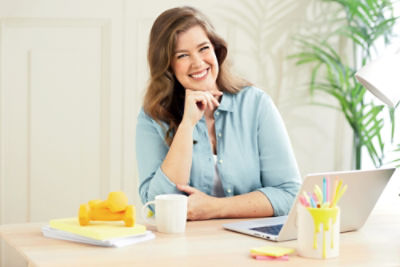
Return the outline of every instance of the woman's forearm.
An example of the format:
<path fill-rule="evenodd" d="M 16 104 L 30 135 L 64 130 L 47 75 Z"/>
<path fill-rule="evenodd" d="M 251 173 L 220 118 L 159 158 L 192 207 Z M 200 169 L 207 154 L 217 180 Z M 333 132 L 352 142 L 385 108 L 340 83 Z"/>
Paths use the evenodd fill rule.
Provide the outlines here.
<path fill-rule="evenodd" d="M 214 211 L 214 218 L 239 218 L 264 217 L 273 216 L 274 213 L 273 208 L 269 200 L 263 193 L 258 191 L 248 193 L 231 197 L 221 198 L 217 198 L 213 207 Z"/>
<path fill-rule="evenodd" d="M 169 150 L 161 166 L 161 168 L 164 173 L 173 183 L 178 184 L 187 184 L 189 181 L 191 166 L 192 162 L 193 140 L 193 131 L 194 127 L 190 123 L 186 123 L 182 121 L 182 122 L 179 126 L 172 142 Z"/>

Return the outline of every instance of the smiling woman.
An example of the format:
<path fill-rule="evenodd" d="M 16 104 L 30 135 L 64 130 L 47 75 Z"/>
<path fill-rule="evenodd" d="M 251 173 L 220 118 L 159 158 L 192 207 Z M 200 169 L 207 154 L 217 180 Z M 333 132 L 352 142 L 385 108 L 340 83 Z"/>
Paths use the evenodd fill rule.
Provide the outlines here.
<path fill-rule="evenodd" d="M 184 106 L 185 88 L 177 79 L 172 68 L 173 61 L 180 49 L 175 45 L 178 41 L 178 36 L 187 31 L 194 26 L 200 26 L 206 35 L 206 41 L 212 45 L 212 53 L 215 54 L 218 63 L 217 78 L 216 82 L 220 91 L 224 91 L 232 93 L 237 93 L 245 86 L 251 84 L 237 76 L 232 75 L 226 60 L 227 52 L 227 43 L 215 32 L 213 27 L 206 17 L 197 10 L 190 7 L 168 9 L 158 17 L 154 23 L 151 31 L 148 52 L 148 59 L 150 70 L 150 79 L 148 89 L 146 93 L 143 107 L 145 112 L 160 123 L 162 121 L 168 124 L 168 131 L 165 137 L 165 141 L 170 145 L 172 141 L 172 137 L 176 131 L 183 115 Z M 185 57 L 185 53 L 179 55 Z"/>
<path fill-rule="evenodd" d="M 148 59 L 150 70 L 150 79 L 143 106 L 138 118 L 136 138 L 137 156 L 140 182 L 139 193 L 144 203 L 154 199 L 157 195 L 171 193 L 188 194 L 188 219 L 193 220 L 216 218 L 275 216 L 287 214 L 299 186 L 299 175 L 297 166 L 287 134 L 279 113 L 270 98 L 261 90 L 251 86 L 249 82 L 231 74 L 226 59 L 228 51 L 226 42 L 215 32 L 213 27 L 203 14 L 190 6 L 167 10 L 156 19 L 151 30 L 148 53 Z"/>

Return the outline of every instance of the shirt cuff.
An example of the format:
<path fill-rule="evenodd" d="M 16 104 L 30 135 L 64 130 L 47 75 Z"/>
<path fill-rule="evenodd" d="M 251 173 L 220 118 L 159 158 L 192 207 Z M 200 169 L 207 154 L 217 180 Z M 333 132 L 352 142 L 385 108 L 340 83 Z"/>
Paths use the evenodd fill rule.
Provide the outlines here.
<path fill-rule="evenodd" d="M 146 202 L 153 200 L 154 200 L 157 195 L 166 194 L 184 194 L 183 192 L 178 190 L 176 186 L 164 173 L 161 169 L 161 167 L 159 167 L 151 180 L 148 190 Z"/>
<path fill-rule="evenodd" d="M 258 191 L 262 192 L 269 200 L 272 206 L 274 212 L 274 216 L 283 216 L 288 214 L 291 207 L 295 198 L 295 195 L 281 189 L 276 188 L 272 187 L 266 187 L 258 189 Z"/>

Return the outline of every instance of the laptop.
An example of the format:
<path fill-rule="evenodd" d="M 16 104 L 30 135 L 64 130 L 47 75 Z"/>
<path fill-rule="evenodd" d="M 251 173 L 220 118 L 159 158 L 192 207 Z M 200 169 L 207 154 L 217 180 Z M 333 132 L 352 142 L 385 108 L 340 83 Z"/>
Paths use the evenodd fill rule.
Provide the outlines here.
<path fill-rule="evenodd" d="M 299 202 L 299 197 L 304 191 L 313 193 L 315 185 L 319 185 L 322 189 L 323 177 L 330 178 L 332 185 L 335 178 L 343 180 L 343 185 L 348 184 L 347 190 L 337 205 L 341 208 L 341 220 L 340 231 L 345 232 L 358 230 L 363 226 L 387 184 L 395 171 L 395 168 L 382 168 L 384 169 L 350 171 L 342 172 L 332 172 L 307 175 L 304 180 L 288 215 L 286 216 L 271 217 L 241 221 L 222 225 L 225 229 L 250 235 L 274 241 L 283 241 L 297 239 L 296 215 L 297 211 L 297 205 Z"/>

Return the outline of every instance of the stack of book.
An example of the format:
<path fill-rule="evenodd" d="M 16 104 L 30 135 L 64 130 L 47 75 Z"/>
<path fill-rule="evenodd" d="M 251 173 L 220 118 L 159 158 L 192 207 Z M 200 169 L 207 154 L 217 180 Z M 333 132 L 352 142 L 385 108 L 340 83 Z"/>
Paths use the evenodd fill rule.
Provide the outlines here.
<path fill-rule="evenodd" d="M 50 221 L 48 225 L 42 227 L 42 232 L 45 237 L 58 239 L 82 243 L 93 245 L 109 247 L 121 247 L 153 239 L 156 236 L 150 231 L 146 230 L 145 226 L 136 223 L 133 227 L 126 227 L 122 221 L 110 221 L 105 222 L 101 221 L 91 221 L 89 225 L 84 226 L 80 226 L 78 218 L 73 218 L 55 219 Z"/>

